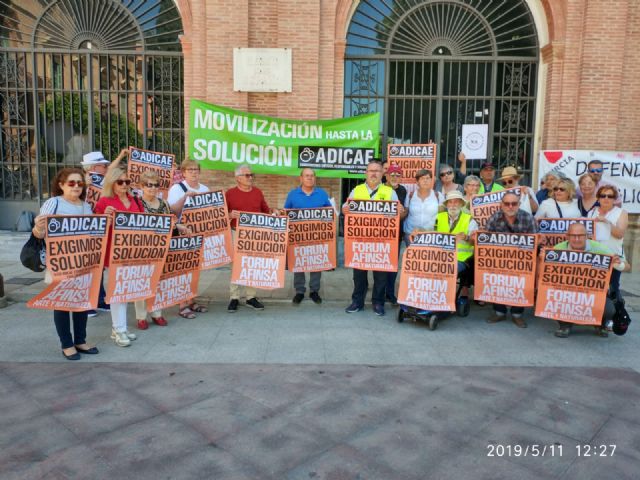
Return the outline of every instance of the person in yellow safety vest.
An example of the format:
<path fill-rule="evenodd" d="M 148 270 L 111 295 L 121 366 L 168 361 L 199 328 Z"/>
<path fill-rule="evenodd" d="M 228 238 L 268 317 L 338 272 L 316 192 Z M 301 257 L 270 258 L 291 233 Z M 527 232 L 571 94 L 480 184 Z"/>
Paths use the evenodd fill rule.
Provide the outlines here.
<path fill-rule="evenodd" d="M 350 200 L 389 200 L 398 201 L 398 196 L 392 187 L 381 184 L 383 169 L 381 162 L 372 159 L 367 166 L 365 183 L 358 185 L 351 191 L 347 200 L 342 207 L 343 214 L 348 214 L 349 210 L 348 204 Z M 345 309 L 346 313 L 354 313 L 363 310 L 368 286 L 368 270 L 353 269 L 353 275 L 354 287 L 351 304 Z M 374 282 L 372 293 L 372 301 L 374 313 L 379 316 L 385 315 L 384 307 L 387 272 L 373 271 Z M 398 208 L 401 216 L 404 210 L 402 204 L 398 204 Z"/>
<path fill-rule="evenodd" d="M 458 298 L 458 311 L 468 311 L 467 305 L 469 304 L 469 288 L 472 283 L 473 275 L 474 234 L 477 230 L 478 226 L 476 222 L 469 213 L 463 211 L 466 202 L 462 193 L 458 191 L 452 191 L 447 194 L 443 203 L 446 210 L 437 215 L 435 225 L 435 231 L 443 233 L 451 233 L 456 234 L 457 245 L 458 277 L 460 280 L 460 294 Z"/>
<path fill-rule="evenodd" d="M 481 165 L 479 175 L 482 181 L 481 182 L 480 188 L 478 193 L 481 194 L 499 191 L 504 190 L 503 186 L 495 182 L 495 168 L 491 162 L 486 162 Z"/>

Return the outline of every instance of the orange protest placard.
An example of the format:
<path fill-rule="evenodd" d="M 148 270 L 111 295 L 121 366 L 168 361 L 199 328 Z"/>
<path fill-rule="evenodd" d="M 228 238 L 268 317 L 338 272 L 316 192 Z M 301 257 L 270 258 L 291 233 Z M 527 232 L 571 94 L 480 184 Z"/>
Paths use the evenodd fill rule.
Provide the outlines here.
<path fill-rule="evenodd" d="M 288 240 L 287 229 L 288 220 L 286 216 L 274 216 L 260 213 L 240 212 L 236 233 L 233 264 L 231 278 L 231 283 L 263 289 L 275 289 L 284 287 L 286 253 Z"/>
<path fill-rule="evenodd" d="M 534 305 L 536 263 L 537 255 L 537 234 L 527 234 L 477 232 L 474 259 L 475 265 L 474 300 L 514 306 L 530 306 Z"/>
<path fill-rule="evenodd" d="M 174 169 L 175 167 L 175 155 L 146 150 L 130 146 L 129 148 L 128 175 L 131 180 L 133 185 L 141 190 L 140 178 L 141 174 L 146 171 L 155 171 L 158 176 L 160 185 L 158 189 L 158 197 L 165 199 L 167 198 L 168 191 L 172 183 Z"/>
<path fill-rule="evenodd" d="M 496 211 L 500 210 L 503 196 L 507 193 L 514 193 L 520 196 L 521 194 L 521 186 L 508 189 L 473 196 L 471 202 L 471 212 L 472 216 L 478 225 L 479 229 L 484 229 L 485 226 L 488 220 Z"/>
<path fill-rule="evenodd" d="M 344 244 L 345 266 L 351 268 L 379 271 L 397 271 L 398 267 L 399 227 L 400 221 L 397 201 L 368 200 L 356 200 L 350 199 L 348 203 L 349 211 L 345 216 L 344 237 Z"/>
<path fill-rule="evenodd" d="M 90 173 L 90 182 L 87 186 L 86 195 L 85 201 L 91 206 L 92 210 L 95 210 L 95 206 L 100 198 L 102 193 L 102 188 L 104 179 L 103 175 L 95 173 Z"/>
<path fill-rule="evenodd" d="M 455 235 L 451 234 L 431 232 L 421 232 L 413 235 L 411 245 L 406 249 L 402 258 L 398 298 L 398 303 L 425 310 L 434 311 L 454 311 L 458 265 L 457 260 Z"/>
<path fill-rule="evenodd" d="M 216 268 L 231 263 L 232 259 L 232 247 L 231 232 L 225 196 L 222 190 L 193 195 L 186 198 L 183 208 L 180 222 L 191 228 L 192 234 L 198 234 L 204 237 L 203 255 L 200 264 L 201 270 Z"/>
<path fill-rule="evenodd" d="M 53 280 L 41 293 L 26 304 L 31 308 L 71 311 L 83 311 L 96 308 L 106 248 L 106 234 L 108 226 L 108 217 L 103 215 L 93 215 L 71 216 L 56 215 L 46 217 L 46 264 Z"/>
<path fill-rule="evenodd" d="M 535 308 L 535 315 L 541 317 L 572 323 L 597 326 L 601 324 L 612 267 L 612 256 L 581 251 L 563 250 L 547 250 L 543 254 L 543 261 L 539 272 L 538 293 Z"/>
<path fill-rule="evenodd" d="M 583 218 L 542 218 L 537 220 L 538 224 L 539 244 L 541 248 L 552 248 L 557 244 L 567 240 L 566 232 L 571 224 L 576 223 L 580 223 L 584 225 L 586 229 L 588 238 L 592 240 L 594 232 L 594 220 Z"/>
<path fill-rule="evenodd" d="M 202 252 L 203 238 L 200 234 L 195 236 L 180 236 L 171 238 L 169 249 L 155 296 L 147 300 L 148 310 L 153 312 L 187 301 L 197 296 L 197 292 L 200 273 L 199 265 Z"/>
<path fill-rule="evenodd" d="M 335 269 L 337 265 L 336 256 L 336 234 L 335 211 L 331 206 L 321 208 L 288 209 L 287 214 L 289 221 L 287 262 L 289 270 L 293 272 L 312 272 Z"/>
<path fill-rule="evenodd" d="M 173 227 L 173 215 L 142 213 L 117 212 L 114 218 L 111 241 L 112 249 L 108 277 L 106 296 L 108 303 L 123 303 L 146 299 L 155 295 L 165 259 L 169 248 L 171 234 Z"/>
<path fill-rule="evenodd" d="M 437 145 L 432 143 L 430 144 L 389 144 L 388 147 L 387 159 L 390 164 L 394 163 L 398 165 L 402 168 L 403 172 L 401 179 L 401 183 L 411 185 L 416 183 L 415 176 L 418 171 L 422 169 L 430 170 L 433 178 L 435 178 L 436 152 Z"/>

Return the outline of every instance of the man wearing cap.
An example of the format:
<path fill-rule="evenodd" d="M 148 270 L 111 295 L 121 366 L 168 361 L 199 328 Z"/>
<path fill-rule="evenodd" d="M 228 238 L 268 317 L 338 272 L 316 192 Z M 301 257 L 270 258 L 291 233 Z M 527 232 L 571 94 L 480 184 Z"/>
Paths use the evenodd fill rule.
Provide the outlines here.
<path fill-rule="evenodd" d="M 389 200 L 398 201 L 398 197 L 396 191 L 392 187 L 381 184 L 383 172 L 383 167 L 380 162 L 371 160 L 367 166 L 366 175 L 366 182 L 356 186 L 350 193 L 347 200 L 342 207 L 342 211 L 345 215 L 349 213 L 348 201 L 352 199 L 357 200 Z M 364 309 L 365 298 L 368 287 L 368 270 L 353 269 L 353 276 L 354 286 L 351 304 L 345 309 L 346 313 L 355 313 Z M 376 315 L 381 316 L 385 314 L 384 307 L 387 276 L 387 272 L 379 271 L 373 271 L 374 285 L 373 283 L 372 298 L 373 308 Z M 403 211 L 403 207 L 399 203 L 398 208 L 401 215 Z"/>
<path fill-rule="evenodd" d="M 81 165 L 85 173 L 85 182 L 87 186 L 92 184 L 97 185 L 101 188 L 104 177 L 111 166 L 111 162 L 105 158 L 102 152 L 94 151 L 83 155 L 83 159 Z M 110 311 L 110 305 L 105 302 L 105 292 L 103 279 L 101 278 L 98 300 L 98 310 Z M 123 149 L 113 163 L 116 167 L 122 159 L 128 155 L 128 149 Z M 96 310 L 88 310 L 88 316 L 93 317 L 97 315 Z M 94 183 L 94 178 L 100 181 Z"/>
<path fill-rule="evenodd" d="M 628 269 L 625 260 L 611 251 L 607 246 L 587 238 L 587 234 L 586 227 L 580 223 L 572 223 L 567 230 L 567 236 L 568 240 L 557 244 L 553 249 L 560 250 L 572 250 L 589 252 L 598 254 L 613 255 L 613 269 L 623 271 Z M 619 293 L 610 291 L 611 295 L 607 295 L 601 326 L 594 326 L 596 335 L 607 338 L 608 334 L 606 324 L 612 320 L 615 313 L 615 307 L 611 297 L 615 298 Z M 554 333 L 556 337 L 563 338 L 567 338 L 571 332 L 572 324 L 567 322 L 558 321 L 559 328 Z M 541 256 L 545 253 L 542 251 Z"/>
<path fill-rule="evenodd" d="M 326 207 L 332 206 L 327 193 L 322 188 L 316 187 L 316 174 L 314 170 L 310 168 L 302 168 L 300 175 L 300 186 L 290 191 L 287 196 L 284 206 L 285 209 L 313 208 Z M 318 292 L 320 288 L 322 271 L 310 272 L 309 279 L 309 287 L 310 293 L 309 297 L 315 304 L 320 304 L 322 300 Z M 292 300 L 293 304 L 299 305 L 303 299 L 306 289 L 305 285 L 306 281 L 304 272 L 294 272 L 294 288 L 296 293 Z"/>
<path fill-rule="evenodd" d="M 506 192 L 501 201 L 501 209 L 494 213 L 488 220 L 485 227 L 485 231 L 500 233 L 526 233 L 533 234 L 537 233 L 537 223 L 532 215 L 519 208 L 520 202 L 519 196 L 512 192 Z M 493 324 L 505 320 L 508 306 L 500 304 L 493 304 L 494 313 L 487 319 L 487 323 Z M 519 306 L 511 306 L 511 315 L 513 323 L 520 328 L 528 327 L 522 316 L 524 308 Z"/>
<path fill-rule="evenodd" d="M 458 273 L 461 289 L 459 299 L 462 303 L 468 303 L 469 287 L 472 283 L 473 275 L 473 261 L 474 247 L 473 234 L 478 228 L 476 221 L 470 216 L 472 215 L 462 210 L 466 203 L 463 194 L 458 191 L 452 191 L 447 194 L 443 203 L 446 210 L 437 215 L 435 225 L 435 231 L 443 233 L 451 233 L 456 235 L 457 247 Z"/>
<path fill-rule="evenodd" d="M 505 189 L 520 187 L 520 208 L 528 213 L 533 214 L 537 211 L 539 204 L 538 204 L 535 192 L 528 186 L 521 186 L 519 183 L 521 176 L 515 167 L 509 166 L 503 169 L 500 180 Z"/>
<path fill-rule="evenodd" d="M 392 163 L 388 168 L 386 174 L 387 182 L 384 182 L 395 191 L 399 201 L 403 206 L 406 199 L 407 193 L 406 189 L 403 185 L 399 184 L 403 174 L 402 168 L 397 163 Z M 387 272 L 387 279 L 385 291 L 385 297 L 391 304 L 393 306 L 397 305 L 397 297 L 395 293 L 395 285 L 398 272 Z M 400 222 L 400 230 L 398 252 L 400 254 L 400 245 L 402 241 L 403 223 L 403 219 Z"/>
<path fill-rule="evenodd" d="M 481 167 L 479 175 L 482 181 L 480 187 L 479 194 L 481 194 L 499 191 L 504 189 L 503 187 L 494 181 L 495 177 L 495 168 L 491 162 L 486 162 L 481 165 Z"/>

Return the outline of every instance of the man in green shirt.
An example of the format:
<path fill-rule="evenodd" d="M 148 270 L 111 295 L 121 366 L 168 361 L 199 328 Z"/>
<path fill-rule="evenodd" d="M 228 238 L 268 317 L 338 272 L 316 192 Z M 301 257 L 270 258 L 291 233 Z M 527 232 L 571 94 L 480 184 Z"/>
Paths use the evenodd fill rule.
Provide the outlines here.
<path fill-rule="evenodd" d="M 608 247 L 598 242 L 588 239 L 586 228 L 582 223 L 573 223 L 568 227 L 567 234 L 568 240 L 557 244 L 553 249 L 560 250 L 572 250 L 589 252 L 599 254 L 613 255 L 613 269 L 625 270 L 625 260 L 614 254 Z M 597 336 L 608 337 L 608 332 L 605 324 L 612 319 L 615 313 L 615 307 L 610 295 L 607 295 L 602 322 L 600 326 L 595 327 Z M 555 332 L 555 336 L 561 338 L 568 338 L 572 327 L 571 323 L 558 321 L 559 327 Z"/>

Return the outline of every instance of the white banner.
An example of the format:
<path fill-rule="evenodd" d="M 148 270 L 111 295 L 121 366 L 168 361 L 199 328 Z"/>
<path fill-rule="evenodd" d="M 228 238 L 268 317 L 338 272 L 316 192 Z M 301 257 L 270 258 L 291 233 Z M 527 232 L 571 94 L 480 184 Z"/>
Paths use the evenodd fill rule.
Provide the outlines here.
<path fill-rule="evenodd" d="M 603 164 L 603 171 L 602 181 L 616 186 L 620 193 L 623 207 L 630 213 L 640 213 L 640 152 L 623 152 L 601 151 L 575 150 L 556 151 L 546 150 L 539 153 L 538 183 L 534 187 L 538 190 L 542 178 L 549 172 L 562 173 L 576 182 L 576 188 L 579 177 L 587 172 L 588 163 L 593 160 L 600 160 Z"/>
<path fill-rule="evenodd" d="M 482 159 L 487 159 L 488 129 L 488 124 L 464 124 L 462 127 L 461 151 L 465 156 L 467 160 Z"/>

